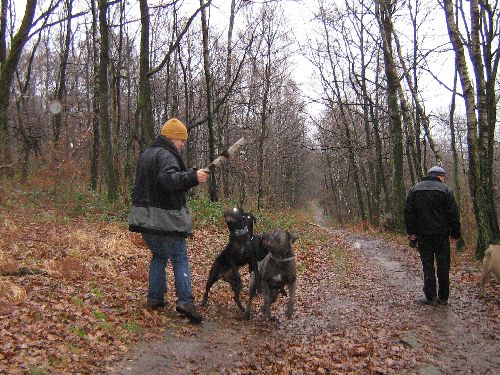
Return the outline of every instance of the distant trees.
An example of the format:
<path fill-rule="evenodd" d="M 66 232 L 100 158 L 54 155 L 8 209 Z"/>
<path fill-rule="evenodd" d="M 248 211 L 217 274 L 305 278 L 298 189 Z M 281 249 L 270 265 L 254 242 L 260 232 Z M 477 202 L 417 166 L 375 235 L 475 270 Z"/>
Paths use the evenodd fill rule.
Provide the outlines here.
<path fill-rule="evenodd" d="M 313 100 L 323 105 L 322 112 L 309 113 L 305 96 L 294 79 L 294 72 L 304 68 L 294 61 L 296 41 L 290 37 L 282 1 L 276 0 L 257 2 L 242 0 L 200 0 L 196 2 L 167 1 L 158 3 L 99 0 L 28 0 L 22 13 L 14 0 L 0 0 L 0 178 L 17 173 L 26 180 L 42 166 L 63 176 L 63 172 L 77 174 L 92 189 L 105 193 L 110 200 L 129 199 L 137 155 L 153 141 L 164 121 L 175 115 L 185 122 L 190 132 L 186 156 L 190 166 L 202 167 L 243 135 L 249 142 L 239 157 L 212 174 L 207 194 L 212 200 L 229 199 L 258 208 L 274 205 L 298 205 L 317 198 L 332 217 L 340 223 L 359 221 L 402 231 L 404 194 L 434 163 L 443 163 L 452 175 L 464 217 L 475 217 L 475 224 L 466 230 L 467 239 L 477 241 L 477 257 L 481 257 L 486 246 L 498 237 L 498 145 L 495 141 L 498 102 L 499 22 L 497 2 L 472 0 L 467 2 L 423 0 L 318 0 L 309 40 L 301 51 L 315 67 L 317 81 L 310 84 L 319 90 Z M 429 80 L 450 89 L 450 108 L 438 108 L 428 91 Z M 438 73 L 433 60 L 449 63 Z M 440 77 L 456 70 L 455 78 Z M 447 29 L 436 30 L 446 20 Z M 78 161 L 79 169 L 69 167 Z M 14 12 L 23 16 L 15 20 Z"/>
<path fill-rule="evenodd" d="M 401 230 L 403 205 L 406 190 L 422 177 L 432 164 L 446 162 L 458 193 L 462 193 L 459 176 L 460 150 L 467 149 L 468 163 L 464 170 L 468 178 L 470 197 L 463 198 L 472 200 L 477 229 L 465 228 L 470 241 L 477 237 L 477 256 L 481 258 L 487 244 L 498 238 L 498 218 L 494 200 L 499 194 L 493 188 L 497 173 L 494 167 L 495 143 L 494 139 L 498 99 L 499 23 L 497 2 L 471 1 L 467 3 L 444 1 L 441 6 L 432 1 L 358 0 L 341 2 L 320 1 L 316 19 L 316 43 L 310 48 L 310 55 L 322 84 L 322 101 L 327 108 L 317 121 L 320 136 L 318 141 L 324 158 L 323 170 L 326 196 L 322 201 L 334 207 L 328 209 L 340 222 L 346 215 Z M 426 110 L 426 100 L 421 88 L 421 81 L 425 76 L 435 78 L 435 84 L 446 85 L 428 65 L 432 55 L 442 59 L 445 49 L 436 44 L 429 50 L 423 41 L 432 38 L 433 22 L 443 22 L 441 8 L 445 10 L 448 32 L 455 55 L 456 67 L 463 88 L 463 94 L 450 86 L 450 98 L 460 95 L 464 97 L 467 120 L 467 144 L 460 144 L 462 130 L 455 126 L 456 110 L 456 98 L 452 102 L 448 124 L 451 141 L 435 130 L 442 122 L 439 113 L 433 122 Z M 473 80 L 467 69 L 472 66 Z M 455 68 L 453 61 L 448 70 Z M 364 212 L 365 206 L 368 211 L 367 218 Z"/>
<path fill-rule="evenodd" d="M 0 51 L 0 170 L 23 171 L 27 179 L 36 167 L 29 163 L 29 151 L 36 147 L 35 162 L 41 161 L 62 173 L 69 160 L 78 160 L 90 187 L 105 192 L 109 200 L 114 201 L 121 196 L 127 199 L 134 176 L 135 162 L 140 152 L 151 143 L 164 121 L 173 116 L 181 118 L 189 128 L 188 160 L 190 165 L 202 167 L 243 135 L 249 140 L 243 155 L 212 175 L 209 193 L 211 200 L 218 200 L 221 187 L 226 198 L 238 200 L 242 204 L 250 204 L 249 198 L 256 197 L 256 207 L 277 204 L 298 205 L 307 192 L 296 184 L 307 179 L 308 172 L 302 166 L 308 162 L 306 124 L 303 101 L 289 69 L 291 55 L 285 35 L 284 20 L 273 22 L 282 12 L 277 1 L 258 4 L 240 0 L 233 0 L 220 6 L 227 7 L 229 28 L 224 30 L 212 20 L 211 0 L 201 0 L 196 7 L 175 1 L 153 6 L 144 0 L 134 4 L 119 0 L 71 0 L 49 1 L 46 10 L 36 1 L 28 0 L 21 24 L 9 24 L 16 4 L 11 0 L 2 0 Z M 28 122 L 38 124 L 35 144 L 29 142 L 29 133 L 21 131 Z M 17 112 L 15 98 L 20 98 Z"/>

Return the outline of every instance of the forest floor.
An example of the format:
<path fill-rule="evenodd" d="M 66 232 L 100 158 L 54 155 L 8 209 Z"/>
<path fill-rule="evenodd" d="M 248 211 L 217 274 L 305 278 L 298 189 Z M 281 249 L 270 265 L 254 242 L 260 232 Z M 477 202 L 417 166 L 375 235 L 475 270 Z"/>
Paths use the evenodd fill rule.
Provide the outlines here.
<path fill-rule="evenodd" d="M 124 222 L 113 223 L 84 219 L 81 214 L 83 207 L 70 207 L 76 215 L 65 215 L 58 208 L 40 207 L 40 196 L 0 190 L 0 273 L 0 374 L 280 374 L 497 374 L 500 367 L 500 286 L 488 282 L 486 298 L 479 298 L 477 285 L 480 277 L 480 264 L 472 259 L 471 254 L 453 252 L 452 261 L 450 305 L 444 306 L 422 306 L 415 301 L 422 296 L 421 267 L 417 252 L 406 246 L 406 239 L 374 230 L 339 229 L 329 228 L 318 209 L 312 210 L 290 228 L 301 236 L 295 244 L 298 278 L 296 312 L 290 321 L 283 316 L 285 298 L 280 297 L 271 310 L 277 321 L 265 321 L 259 312 L 260 298 L 255 299 L 255 313 L 249 321 L 244 320 L 233 301 L 228 284 L 220 281 L 212 288 L 208 306 L 200 309 L 206 320 L 200 325 L 190 324 L 175 312 L 175 298 L 170 276 L 167 308 L 152 312 L 144 307 L 149 254 L 139 235 L 128 232 Z M 197 301 L 201 297 L 210 265 L 227 240 L 224 224 L 199 226 L 188 244 L 192 266 L 193 288 Z M 242 267 L 244 285 L 248 285 L 248 271 Z"/>
<path fill-rule="evenodd" d="M 236 308 L 230 304 L 223 307 L 231 310 L 229 317 L 222 319 L 209 317 L 206 322 L 198 326 L 184 324 L 167 330 L 163 340 L 138 345 L 121 361 L 110 368 L 110 373 L 125 374 L 165 374 L 167 368 L 169 374 L 267 373 L 290 374 L 344 374 L 348 373 L 387 374 L 498 374 L 500 367 L 500 315 L 500 298 L 498 286 L 485 300 L 478 299 L 476 286 L 466 281 L 477 270 L 460 270 L 452 275 L 453 293 L 448 306 L 422 306 L 417 301 L 422 297 L 420 264 L 416 251 L 399 244 L 366 234 L 328 228 L 318 209 L 314 221 L 327 232 L 330 238 L 313 257 L 319 264 L 310 264 L 314 269 L 299 281 L 298 313 L 289 321 L 278 311 L 279 322 L 266 322 L 260 314 L 248 322 L 242 320 Z M 331 265 L 329 250 L 333 247 L 347 247 L 348 268 L 343 272 Z M 211 306 L 206 310 L 221 309 L 221 306 Z"/>

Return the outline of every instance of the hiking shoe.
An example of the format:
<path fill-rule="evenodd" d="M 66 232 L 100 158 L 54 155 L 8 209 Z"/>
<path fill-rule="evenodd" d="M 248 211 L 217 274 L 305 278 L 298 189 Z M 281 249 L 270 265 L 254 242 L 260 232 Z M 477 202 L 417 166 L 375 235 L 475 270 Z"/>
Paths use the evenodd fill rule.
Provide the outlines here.
<path fill-rule="evenodd" d="M 442 305 L 446 305 L 448 304 L 448 300 L 438 299 L 437 302 L 437 304 Z"/>
<path fill-rule="evenodd" d="M 165 302 L 160 300 L 148 298 L 146 303 L 146 307 L 149 309 L 154 310 L 163 308 L 165 306 Z"/>
<path fill-rule="evenodd" d="M 188 303 L 182 304 L 180 303 L 176 305 L 176 311 L 181 314 L 185 316 L 189 319 L 190 322 L 195 323 L 199 323 L 203 321 L 203 316 L 199 313 L 197 311 L 193 303 Z"/>
<path fill-rule="evenodd" d="M 423 298 L 418 300 L 418 303 L 425 305 L 436 305 L 438 303 L 436 299 L 431 299 Z"/>

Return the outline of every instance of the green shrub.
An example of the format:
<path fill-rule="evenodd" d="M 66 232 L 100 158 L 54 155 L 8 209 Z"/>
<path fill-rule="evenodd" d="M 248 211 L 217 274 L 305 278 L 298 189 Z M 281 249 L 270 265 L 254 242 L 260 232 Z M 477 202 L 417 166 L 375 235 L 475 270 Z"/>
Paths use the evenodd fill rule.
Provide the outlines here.
<path fill-rule="evenodd" d="M 272 217 L 265 214 L 257 214 L 257 224 L 259 228 L 259 232 L 263 232 L 279 228 L 284 229 L 290 230 L 292 228 L 297 226 L 296 221 L 291 217 L 286 215 L 278 216 L 280 217 L 272 216 Z"/>
<path fill-rule="evenodd" d="M 211 202 L 208 198 L 199 196 L 200 197 L 192 198 L 190 199 L 189 204 L 192 212 L 193 220 L 195 224 L 201 226 L 209 224 L 213 225 L 219 223 L 222 219 L 224 207 L 220 202 Z"/>

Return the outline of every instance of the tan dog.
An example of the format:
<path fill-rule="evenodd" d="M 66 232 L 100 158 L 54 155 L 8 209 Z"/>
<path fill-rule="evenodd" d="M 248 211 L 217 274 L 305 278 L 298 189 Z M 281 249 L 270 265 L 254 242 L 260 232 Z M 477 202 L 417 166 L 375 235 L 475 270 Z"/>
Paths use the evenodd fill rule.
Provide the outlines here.
<path fill-rule="evenodd" d="M 500 245 L 490 245 L 486 251 L 483 260 L 483 271 L 482 278 L 480 284 L 480 295 L 484 297 L 485 285 L 486 281 L 491 273 L 493 275 L 497 282 L 500 282 Z"/>

